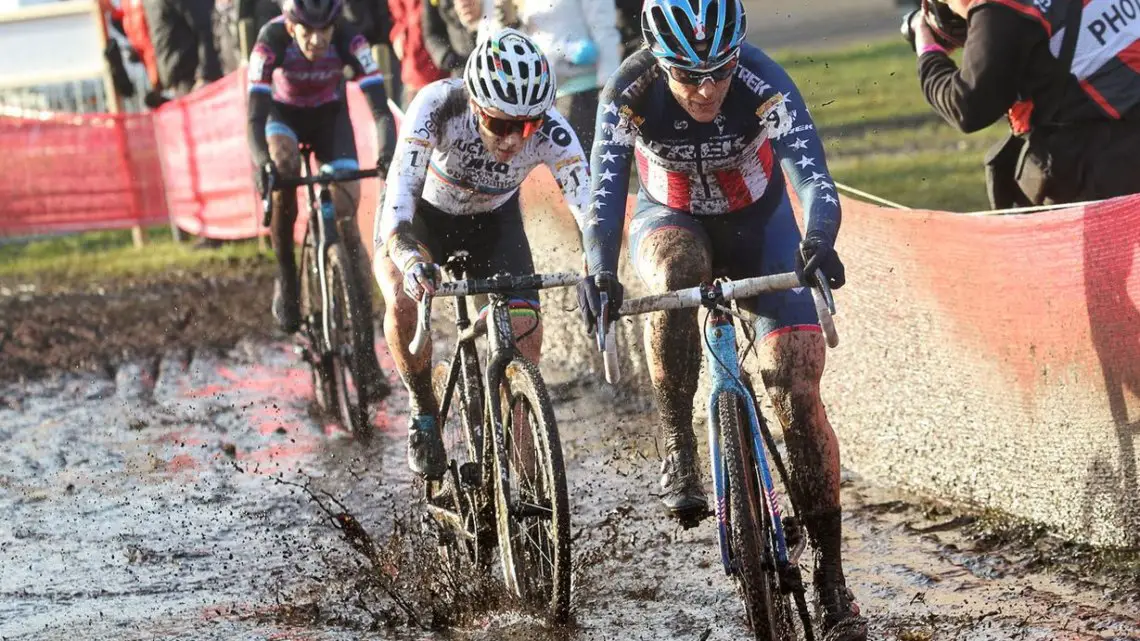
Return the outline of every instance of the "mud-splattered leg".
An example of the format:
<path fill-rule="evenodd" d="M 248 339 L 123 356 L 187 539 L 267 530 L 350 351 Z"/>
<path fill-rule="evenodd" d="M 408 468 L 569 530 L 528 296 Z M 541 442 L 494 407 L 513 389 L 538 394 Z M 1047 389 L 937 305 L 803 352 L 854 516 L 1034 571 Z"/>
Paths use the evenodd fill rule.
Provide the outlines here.
<path fill-rule="evenodd" d="M 840 453 L 837 439 L 827 417 L 820 395 L 820 383 L 826 359 L 826 341 L 819 331 L 789 331 L 776 333 L 762 340 L 757 347 L 757 365 L 778 417 L 783 425 L 791 466 L 790 492 L 799 506 L 816 555 L 814 581 L 824 612 L 824 630 L 833 630 L 843 636 L 827 635 L 827 639 L 865 639 L 865 620 L 851 615 L 858 612 L 846 590 L 842 566 L 842 538 L 840 496 Z"/>
<path fill-rule="evenodd" d="M 667 510 L 687 524 L 705 515 L 707 503 L 700 481 L 699 463 L 692 424 L 694 395 L 697 388 L 701 354 L 696 309 L 656 312 L 650 316 L 645 348 L 653 387 L 660 415 L 660 426 L 664 450 L 661 483 L 664 494 L 662 500 Z M 653 294 L 693 286 L 711 280 L 711 258 L 704 242 L 687 229 L 664 228 L 646 237 L 639 248 L 638 267 Z"/>

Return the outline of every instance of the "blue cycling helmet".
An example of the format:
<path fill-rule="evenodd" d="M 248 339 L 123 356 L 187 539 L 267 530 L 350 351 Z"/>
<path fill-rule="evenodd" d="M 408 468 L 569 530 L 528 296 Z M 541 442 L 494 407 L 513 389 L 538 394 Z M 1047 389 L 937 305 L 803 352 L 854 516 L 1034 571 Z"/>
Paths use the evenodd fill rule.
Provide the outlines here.
<path fill-rule="evenodd" d="M 676 66 L 690 70 L 712 69 L 724 64 L 738 53 L 746 32 L 746 16 L 741 0 L 645 0 L 642 13 L 642 32 L 650 51 L 667 66 Z"/>

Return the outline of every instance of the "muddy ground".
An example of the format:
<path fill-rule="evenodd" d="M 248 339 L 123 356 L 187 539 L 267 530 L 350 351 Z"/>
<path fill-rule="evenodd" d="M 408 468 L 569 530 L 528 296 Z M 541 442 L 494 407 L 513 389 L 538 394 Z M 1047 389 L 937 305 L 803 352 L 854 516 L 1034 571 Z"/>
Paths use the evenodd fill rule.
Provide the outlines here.
<path fill-rule="evenodd" d="M 574 537 L 574 623 L 568 630 L 550 630 L 506 601 L 488 606 L 489 588 L 473 599 L 427 588 L 440 568 L 419 530 L 417 488 L 404 464 L 405 395 L 399 390 L 375 414 L 378 436 L 367 450 L 310 413 L 308 373 L 283 337 L 274 334 L 269 314 L 269 272 L 264 265 L 246 265 L 229 277 L 172 276 L 78 292 L 42 285 L 32 292 L 6 284 L 0 307 L 0 639 L 680 639 L 741 639 L 746 633 L 734 587 L 720 568 L 713 524 L 685 532 L 658 514 L 655 497 L 658 466 L 652 414 L 588 380 L 561 382 L 552 389 L 567 459 Z M 1140 599 L 1134 557 L 1076 548 L 1035 529 L 998 527 L 996 520 L 870 486 L 848 472 L 844 488 L 846 561 L 851 585 L 872 621 L 873 638 L 902 640 L 1140 639 Z M 328 504 L 334 496 L 355 514 L 380 547 L 377 567 L 355 552 L 299 484 L 307 484 Z"/>

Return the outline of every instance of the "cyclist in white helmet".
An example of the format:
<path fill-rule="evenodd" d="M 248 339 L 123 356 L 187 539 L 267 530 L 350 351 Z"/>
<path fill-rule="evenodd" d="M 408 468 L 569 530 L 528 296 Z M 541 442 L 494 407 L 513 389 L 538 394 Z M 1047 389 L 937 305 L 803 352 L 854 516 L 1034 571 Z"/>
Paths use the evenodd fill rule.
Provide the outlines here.
<path fill-rule="evenodd" d="M 520 275 L 535 272 L 519 205 L 519 185 L 538 164 L 549 165 L 581 230 L 585 224 L 589 179 L 587 162 L 579 141 L 565 119 L 553 107 L 556 90 L 554 74 L 546 57 L 528 37 L 515 29 L 503 29 L 478 43 L 468 60 L 463 78 L 440 80 L 425 86 L 410 104 L 401 125 L 395 155 L 387 177 L 387 190 L 376 220 L 374 270 L 385 300 L 384 331 L 392 356 L 411 397 L 412 418 L 409 433 L 408 463 L 413 471 L 433 481 L 443 478 L 446 462 L 438 422 L 438 405 L 432 389 L 430 348 L 413 357 L 408 348 L 416 326 L 416 302 L 435 288 L 439 274 L 437 263 L 460 249 L 469 252 L 468 270 L 471 277 L 486 277 L 502 272 Z M 536 291 L 519 291 L 511 302 L 512 321 L 523 354 L 538 363 L 542 332 L 537 313 L 539 302 Z"/>

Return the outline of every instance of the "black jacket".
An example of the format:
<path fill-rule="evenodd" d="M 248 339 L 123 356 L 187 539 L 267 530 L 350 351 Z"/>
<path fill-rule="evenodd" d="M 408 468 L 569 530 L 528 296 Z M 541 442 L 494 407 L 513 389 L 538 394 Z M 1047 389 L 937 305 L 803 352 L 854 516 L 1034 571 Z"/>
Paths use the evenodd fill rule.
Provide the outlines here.
<path fill-rule="evenodd" d="M 213 27 L 214 0 L 145 0 L 144 9 L 157 62 L 159 78 L 162 85 L 180 95 L 188 93 L 199 78 L 208 82 L 219 79 L 223 74 L 214 38 Z"/>
<path fill-rule="evenodd" d="M 986 128 L 1004 116 L 1019 98 L 1032 98 L 1037 105 L 1063 100 L 1061 110 L 1073 119 L 1104 119 L 1104 115 L 1085 96 L 1075 78 L 1070 75 L 1064 83 L 1057 81 L 1061 75 L 1060 64 L 1050 51 L 1048 38 L 1042 28 L 1006 6 L 989 4 L 977 8 L 969 13 L 967 38 L 960 69 L 949 56 L 936 52 L 925 53 L 918 60 L 920 82 L 927 101 L 948 122 L 967 134 Z"/>
<path fill-rule="evenodd" d="M 450 73 L 454 76 L 461 75 L 465 64 L 476 43 L 476 33 L 468 30 L 461 22 L 455 8 L 453 0 L 424 0 L 421 15 L 421 22 L 425 47 L 437 68 Z"/>
<path fill-rule="evenodd" d="M 968 33 L 960 70 L 949 56 L 935 51 L 921 55 L 918 61 L 920 83 L 928 103 L 948 122 L 968 134 L 996 123 L 1019 100 L 1032 99 L 1035 115 L 1054 110 L 1055 116 L 1047 123 L 1029 120 L 1039 151 L 1047 155 L 1050 168 L 1044 202 L 1068 202 L 1107 198 L 1140 192 L 1140 109 L 1134 108 L 1120 120 L 1113 120 L 1091 101 L 1074 76 L 1065 72 L 1051 52 L 1045 30 L 1009 7 L 988 3 L 969 12 Z M 1030 156 L 1024 153 L 1013 166 L 1000 165 L 998 180 L 1018 175 Z"/>
<path fill-rule="evenodd" d="M 373 45 L 388 45 L 391 26 L 391 20 L 386 0 L 345 0 L 344 9 L 344 18 L 351 24 Z"/>

